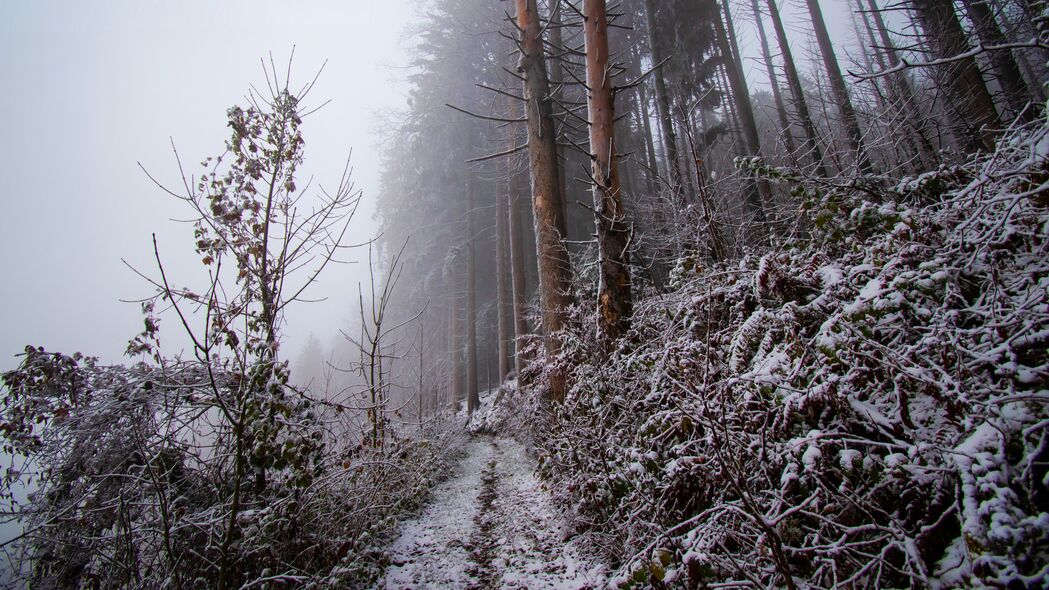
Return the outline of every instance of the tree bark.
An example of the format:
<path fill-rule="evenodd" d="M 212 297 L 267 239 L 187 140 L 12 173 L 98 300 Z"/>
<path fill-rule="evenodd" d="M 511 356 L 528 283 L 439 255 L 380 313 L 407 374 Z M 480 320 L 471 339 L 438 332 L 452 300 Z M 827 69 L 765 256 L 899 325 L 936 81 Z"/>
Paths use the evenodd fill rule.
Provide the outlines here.
<path fill-rule="evenodd" d="M 670 107 L 670 100 L 663 71 L 660 67 L 652 74 L 655 84 L 657 112 L 663 137 L 664 149 L 670 180 L 671 187 L 675 200 L 680 202 L 680 192 L 682 188 L 682 175 L 678 161 L 678 152 Z M 661 64 L 666 57 L 662 44 L 661 38 L 656 26 L 654 0 L 644 0 L 644 7 L 646 16 L 650 49 L 653 65 Z M 675 205 L 682 205 L 678 202 Z"/>
<path fill-rule="evenodd" d="M 809 111 L 800 79 L 790 48 L 788 40 L 777 5 L 775 0 L 766 0 L 767 5 L 781 51 L 784 67 L 784 73 L 805 134 L 803 148 L 810 156 L 816 168 L 817 174 L 823 177 L 828 176 L 818 142 L 818 136 Z"/>
<path fill-rule="evenodd" d="M 996 136 L 995 128 L 999 122 L 993 101 L 974 58 L 953 59 L 969 49 L 964 32 L 961 27 L 952 2 L 941 0 L 911 0 L 911 5 L 924 33 L 925 40 L 937 58 L 953 60 L 940 67 L 943 86 L 950 98 L 948 102 L 956 120 L 963 123 L 962 141 L 968 151 L 993 150 Z"/>
<path fill-rule="evenodd" d="M 819 4 L 817 0 L 806 0 L 816 38 L 843 126 L 851 149 L 856 162 L 863 173 L 872 173 L 873 169 L 864 145 L 862 132 L 833 48 Z"/>
<path fill-rule="evenodd" d="M 538 12 L 535 0 L 515 0 L 518 26 L 520 30 L 521 68 L 524 74 L 533 208 L 539 275 L 539 298 L 545 348 L 548 358 L 552 360 L 560 353 L 562 347 L 558 332 L 564 327 L 568 307 L 572 303 L 571 288 L 572 271 L 567 250 L 563 241 L 565 234 L 565 221 L 561 202 L 556 141 Z M 563 399 L 566 385 L 563 370 L 555 368 L 550 373 L 548 396 L 555 401 Z"/>
<path fill-rule="evenodd" d="M 629 265 L 629 231 L 625 219 L 618 168 L 614 126 L 615 118 L 611 74 L 609 70 L 608 29 L 605 0 L 583 0 L 584 34 L 589 125 L 594 203 L 599 262 L 598 307 L 598 328 L 600 337 L 608 352 L 615 341 L 629 329 L 632 309 L 631 279 Z"/>
<path fill-rule="evenodd" d="M 720 51 L 725 64 L 725 70 L 732 90 L 733 100 L 749 156 L 761 156 L 760 142 L 754 114 L 742 68 L 739 61 L 734 38 L 727 33 L 725 26 L 720 17 L 714 20 Z M 762 223 L 766 220 L 764 203 L 771 201 L 772 191 L 767 179 L 762 178 L 749 182 L 744 205 L 757 222 Z M 721 5 L 727 23 L 731 25 L 731 15 L 728 3 L 723 1 Z"/>

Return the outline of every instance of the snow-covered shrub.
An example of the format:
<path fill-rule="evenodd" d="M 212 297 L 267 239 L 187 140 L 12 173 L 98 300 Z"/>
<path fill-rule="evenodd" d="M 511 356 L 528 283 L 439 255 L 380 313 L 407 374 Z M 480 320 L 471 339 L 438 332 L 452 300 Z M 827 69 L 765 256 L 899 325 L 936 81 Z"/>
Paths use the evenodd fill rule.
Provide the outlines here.
<path fill-rule="evenodd" d="M 16 559 L 32 566 L 23 571 L 34 588 L 101 587 L 155 588 L 170 587 L 198 588 L 214 585 L 226 531 L 222 526 L 233 477 L 229 436 L 213 429 L 216 408 L 208 396 L 211 375 L 225 388 L 228 376 L 194 363 L 167 363 L 161 367 L 140 364 L 132 367 L 99 366 L 94 359 L 48 352 L 30 347 L 20 368 L 3 374 L 4 393 L 0 429 L 5 452 L 24 461 L 4 474 L 3 505 L 13 507 L 27 534 L 15 543 Z M 449 454 L 458 444 L 454 429 L 434 422 L 428 431 L 408 436 L 391 435 L 390 443 L 379 449 L 346 440 L 303 445 L 301 439 L 321 430 L 307 422 L 283 438 L 281 457 L 300 457 L 301 447 L 313 449 L 309 464 L 275 461 L 263 486 L 242 489 L 239 511 L 229 551 L 237 586 L 262 580 L 305 587 L 339 587 L 367 585 L 383 572 L 385 545 L 397 521 L 420 505 L 429 489 L 447 472 Z M 33 490 L 25 501 L 17 498 L 19 490 Z"/>
<path fill-rule="evenodd" d="M 1049 584 L 1049 226 L 1049 134 L 1045 128 L 1023 129 L 1002 140 L 997 152 L 969 165 L 940 170 L 885 188 L 884 180 L 843 182 L 793 180 L 810 199 L 805 215 L 809 238 L 707 270 L 678 272 L 678 290 L 638 302 L 632 332 L 608 361 L 589 360 L 585 333 L 569 339 L 565 357 L 575 360 L 571 391 L 552 425 L 538 432 L 542 475 L 596 543 L 618 565 L 623 587 L 696 587 L 715 582 L 741 583 L 753 587 L 1044 587 Z"/>

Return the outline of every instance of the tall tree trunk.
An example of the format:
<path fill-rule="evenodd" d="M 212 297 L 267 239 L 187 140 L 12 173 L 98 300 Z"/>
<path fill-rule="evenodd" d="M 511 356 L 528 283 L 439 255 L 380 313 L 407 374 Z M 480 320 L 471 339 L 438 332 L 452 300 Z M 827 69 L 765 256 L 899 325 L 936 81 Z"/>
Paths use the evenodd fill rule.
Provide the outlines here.
<path fill-rule="evenodd" d="M 743 135 L 741 122 L 736 107 L 735 97 L 732 92 L 732 87 L 727 76 L 728 64 L 725 60 L 717 67 L 718 83 L 720 87 L 727 90 L 721 93 L 721 104 L 726 114 L 726 123 L 734 136 L 733 141 L 734 155 L 741 156 L 745 154 L 746 141 Z"/>
<path fill-rule="evenodd" d="M 731 87 L 737 114 L 741 125 L 747 151 L 749 156 L 761 156 L 761 151 L 759 137 L 752 105 L 743 72 L 735 45 L 734 35 L 730 36 L 726 31 L 725 24 L 731 25 L 731 15 L 728 3 L 723 0 L 721 6 L 726 20 L 723 24 L 720 17 L 715 19 L 715 25 L 720 51 Z M 766 178 L 760 177 L 755 181 L 749 182 L 745 202 L 748 211 L 759 224 L 766 220 L 764 203 L 771 202 L 772 190 Z M 729 31 L 735 31 L 733 26 Z"/>
<path fill-rule="evenodd" d="M 784 73 L 805 134 L 803 149 L 808 153 L 816 167 L 817 174 L 824 177 L 828 176 L 818 141 L 818 136 L 810 113 L 797 69 L 793 59 L 785 29 L 775 0 L 765 0 L 774 28 L 784 64 Z"/>
<path fill-rule="evenodd" d="M 528 360 L 523 353 L 524 339 L 528 333 L 527 322 L 525 316 L 526 286 L 524 241 L 522 234 L 522 203 L 519 179 L 513 165 L 513 159 L 508 157 L 507 179 L 508 199 L 507 226 L 510 245 L 510 258 L 512 297 L 512 309 L 514 333 L 514 361 L 519 385 L 523 385 L 522 374 Z M 510 127 L 510 147 L 515 150 L 517 146 L 516 133 Z M 511 103 L 510 118 L 517 118 L 517 104 L 515 101 Z"/>
<path fill-rule="evenodd" d="M 751 0 L 753 13 L 757 27 L 763 58 L 769 78 L 780 127 L 782 141 L 788 155 L 788 159 L 796 163 L 796 148 L 791 131 L 791 127 L 773 61 L 761 13 L 759 7 L 758 0 Z"/>
<path fill-rule="evenodd" d="M 562 54 L 565 50 L 563 46 L 561 12 L 561 2 L 566 0 L 550 0 L 549 27 L 548 25 L 550 53 L 549 66 L 552 96 L 556 104 L 564 104 L 563 95 L 563 83 L 564 79 Z M 565 239 L 572 240 L 574 209 L 569 201 L 565 169 L 564 165 L 558 165 L 558 180 L 561 198 L 561 206 L 564 212 L 566 232 Z M 557 145 L 557 154 L 559 163 L 564 162 L 565 155 L 562 147 Z"/>
<path fill-rule="evenodd" d="M 509 348 L 511 340 L 510 303 L 510 297 L 512 288 L 510 284 L 510 270 L 508 246 L 509 192 L 497 191 L 496 200 L 496 243 L 495 278 L 497 294 L 497 326 L 498 382 L 503 383 L 510 371 L 510 361 Z"/>
<path fill-rule="evenodd" d="M 450 335 L 451 345 L 450 351 L 451 355 L 451 396 L 450 403 L 453 411 L 458 411 L 463 395 L 463 348 L 460 327 L 460 298 L 458 275 L 454 270 L 458 262 L 454 258 L 452 263 L 451 279 L 449 283 L 451 291 Z"/>
<path fill-rule="evenodd" d="M 601 338 L 607 349 L 629 329 L 632 301 L 629 261 L 629 230 L 625 221 L 618 168 L 614 126 L 615 120 L 607 34 L 607 20 L 605 0 L 583 0 L 584 31 L 589 128 L 597 241 L 600 268 L 598 290 L 598 327 Z"/>
<path fill-rule="evenodd" d="M 819 4 L 818 0 L 806 0 L 814 30 L 834 97 L 850 148 L 861 171 L 865 173 L 872 173 L 873 169 L 864 145 L 862 132 L 834 51 Z"/>
<path fill-rule="evenodd" d="M 663 71 L 661 67 L 653 73 L 655 83 L 657 111 L 664 143 L 664 149 L 672 192 L 676 201 L 680 201 L 680 193 L 682 189 L 682 175 L 678 161 L 678 152 L 671 113 L 670 100 Z M 667 57 L 662 44 L 662 38 L 656 26 L 654 0 L 644 0 L 644 6 L 647 22 L 649 42 L 653 65 L 660 64 Z M 681 202 L 676 203 L 679 207 Z"/>
<path fill-rule="evenodd" d="M 467 409 L 470 416 L 479 405 L 477 343 L 476 264 L 475 239 L 476 231 L 474 220 L 474 182 L 467 180 L 467 235 L 466 246 L 467 250 L 466 313 L 466 363 Z"/>
<path fill-rule="evenodd" d="M 1032 96 L 1025 82 L 1019 66 L 1010 50 L 997 50 L 990 52 L 991 63 L 1003 92 L 1005 101 L 1011 111 L 1013 117 L 1022 117 L 1023 121 L 1028 122 L 1034 119 L 1034 110 L 1028 107 Z M 961 0 L 983 45 L 988 46 L 1004 45 L 1006 40 L 990 8 L 984 0 Z"/>
<path fill-rule="evenodd" d="M 901 129 L 907 131 L 911 124 L 908 120 L 906 107 L 903 103 L 903 94 L 896 92 L 894 79 L 890 77 L 883 88 L 882 79 L 872 79 L 870 82 L 876 94 L 879 107 L 888 119 L 886 126 L 886 137 L 899 137 L 900 141 L 892 143 L 896 164 L 909 163 L 911 172 L 918 173 L 926 169 L 921 147 L 911 132 L 898 133 Z M 871 57 L 877 62 L 878 71 L 885 71 L 888 67 L 884 53 L 878 50 L 878 43 L 870 17 L 863 5 L 863 0 L 855 0 L 856 9 L 852 14 L 853 22 L 857 37 L 863 46 L 865 38 L 867 46 L 860 49 L 867 72 L 874 72 L 875 65 Z M 862 23 L 862 31 L 857 21 L 857 17 Z M 897 121 L 902 121 L 902 127 L 897 127 Z"/>
<path fill-rule="evenodd" d="M 418 397 L 417 404 L 417 416 L 420 429 L 422 428 L 424 413 L 424 334 L 424 321 L 423 317 L 420 316 L 418 330 L 418 344 L 419 348 L 418 355 L 418 374 L 417 393 Z"/>
<path fill-rule="evenodd" d="M 637 109 L 635 115 L 638 119 L 643 142 L 646 170 L 644 174 L 645 184 L 652 213 L 652 221 L 650 225 L 649 237 L 664 237 L 668 229 L 668 220 L 676 214 L 674 208 L 667 210 L 658 182 L 658 168 L 651 127 L 647 96 L 643 85 L 637 87 L 638 92 Z M 656 240 L 652 240 L 652 270 L 656 284 L 661 288 L 665 285 L 668 273 L 667 261 L 672 260 L 675 254 L 669 240 L 663 240 L 661 244 Z M 676 236 L 671 236 L 676 241 Z"/>
<path fill-rule="evenodd" d="M 928 136 L 925 126 L 926 119 L 918 109 L 916 105 L 915 95 L 905 70 L 893 75 L 893 84 L 897 100 L 901 103 L 903 114 L 917 141 L 923 167 L 929 169 L 937 164 L 936 150 Z M 873 20 L 881 41 L 882 49 L 890 67 L 896 67 L 901 63 L 897 50 L 886 26 L 880 10 L 875 0 L 867 0 L 869 13 Z"/>
<path fill-rule="evenodd" d="M 567 310 L 572 301 L 571 288 L 572 271 L 567 250 L 563 241 L 565 234 L 565 221 L 561 204 L 556 143 L 549 88 L 545 65 L 539 18 L 535 0 L 516 0 L 517 24 L 521 32 L 521 68 L 524 74 L 533 207 L 539 275 L 539 298 L 545 348 L 548 358 L 552 360 L 560 353 L 562 346 L 558 333 L 565 324 Z M 554 400 L 563 400 L 566 384 L 564 371 L 556 368 L 550 374 L 548 396 Z"/>
<path fill-rule="evenodd" d="M 652 131 L 650 121 L 650 113 L 648 109 L 647 97 L 643 86 L 638 86 L 638 117 L 644 141 L 643 145 L 646 159 L 646 164 L 649 169 L 645 174 L 646 184 L 655 208 L 662 216 L 663 209 L 662 202 L 658 200 L 659 190 L 655 177 L 658 173 L 658 167 L 652 137 Z"/>
<path fill-rule="evenodd" d="M 924 33 L 925 40 L 938 59 L 950 60 L 940 67 L 943 85 L 948 95 L 955 118 L 963 124 L 962 140 L 967 150 L 974 152 L 982 149 L 993 150 L 996 134 L 995 128 L 999 123 L 994 104 L 974 57 L 955 59 L 969 49 L 964 32 L 961 27 L 952 2 L 941 0 L 911 0 L 911 5 Z"/>
<path fill-rule="evenodd" d="M 864 66 L 867 72 L 874 72 L 875 68 L 871 55 L 871 51 L 878 64 L 878 70 L 885 70 L 887 66 L 883 55 L 875 49 L 878 45 L 869 19 L 862 6 L 862 0 L 854 0 L 857 10 L 850 13 L 855 34 L 860 46 L 860 52 Z M 895 130 L 893 129 L 895 108 L 891 84 L 883 90 L 882 79 L 876 78 L 869 81 L 875 95 L 878 107 L 882 114 L 879 120 L 885 120 L 886 130 L 886 136 L 890 136 Z M 890 142 L 893 152 L 895 165 L 905 162 L 914 162 L 914 155 L 920 156 L 920 152 L 914 148 L 913 139 L 909 134 L 905 134 L 897 141 Z M 876 121 L 872 121 L 870 128 L 874 128 Z M 857 17 L 862 21 L 862 29 Z"/>

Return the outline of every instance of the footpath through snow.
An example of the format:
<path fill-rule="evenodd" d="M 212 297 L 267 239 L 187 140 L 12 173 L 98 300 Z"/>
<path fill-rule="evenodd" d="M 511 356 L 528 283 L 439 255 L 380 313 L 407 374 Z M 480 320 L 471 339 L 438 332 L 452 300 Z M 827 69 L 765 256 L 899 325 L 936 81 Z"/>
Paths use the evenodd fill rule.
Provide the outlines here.
<path fill-rule="evenodd" d="M 400 536 L 390 547 L 391 564 L 381 587 L 390 590 L 435 588 L 504 589 L 596 589 L 604 586 L 604 568 L 586 561 L 570 541 L 566 544 L 562 521 L 534 476 L 534 463 L 521 445 L 512 439 L 483 437 L 468 442 L 466 456 L 453 477 L 436 488 L 430 504 L 417 519 L 407 522 L 401 527 Z"/>

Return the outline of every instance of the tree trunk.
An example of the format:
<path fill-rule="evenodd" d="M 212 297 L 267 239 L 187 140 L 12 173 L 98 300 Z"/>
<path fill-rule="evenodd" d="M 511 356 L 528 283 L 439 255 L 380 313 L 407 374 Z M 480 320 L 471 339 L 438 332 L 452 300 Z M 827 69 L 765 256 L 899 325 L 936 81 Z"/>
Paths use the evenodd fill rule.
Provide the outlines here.
<path fill-rule="evenodd" d="M 926 119 L 916 107 L 915 96 L 906 71 L 902 71 L 893 76 L 893 83 L 897 100 L 901 103 L 904 118 L 910 126 L 917 141 L 923 167 L 929 169 L 935 166 L 937 161 L 936 155 L 937 151 L 929 139 L 925 127 Z M 867 0 L 868 12 L 873 18 L 875 27 L 878 31 L 885 57 L 887 58 L 889 67 L 897 67 L 900 63 L 900 59 L 893 41 L 886 26 L 880 10 L 874 0 Z"/>
<path fill-rule="evenodd" d="M 662 216 L 663 210 L 662 202 L 659 198 L 659 189 L 655 178 L 658 173 L 658 167 L 652 137 L 652 133 L 646 93 L 643 86 L 638 86 L 638 117 L 644 141 L 643 145 L 646 159 L 646 164 L 649 169 L 645 174 L 646 186 L 658 215 Z"/>
<path fill-rule="evenodd" d="M 451 395 L 450 403 L 452 411 L 457 411 L 461 404 L 463 389 L 463 347 L 461 342 L 459 310 L 460 304 L 457 278 L 454 269 L 457 261 L 453 259 L 451 277 L 449 284 L 451 289 L 450 334 L 451 346 L 450 350 L 451 356 Z"/>
<path fill-rule="evenodd" d="M 479 405 L 479 396 L 477 366 L 477 344 L 476 321 L 477 317 L 476 294 L 476 267 L 474 209 L 475 204 L 473 182 L 467 180 L 467 238 L 466 242 L 467 252 L 466 313 L 466 363 L 467 409 L 470 416 Z"/>
<path fill-rule="evenodd" d="M 509 348 L 511 339 L 510 304 L 510 296 L 512 288 L 510 284 L 510 269 L 508 247 L 509 194 L 497 190 L 496 201 L 496 244 L 495 277 L 497 296 L 497 326 L 498 382 L 503 383 L 510 371 L 510 363 Z"/>
<path fill-rule="evenodd" d="M 788 155 L 788 159 L 796 163 L 796 148 L 791 131 L 791 127 L 779 84 L 763 22 L 762 15 L 759 8 L 758 0 L 751 0 L 756 25 L 763 58 L 769 78 L 774 101 L 776 107 L 781 133 L 781 138 Z"/>
<path fill-rule="evenodd" d="M 552 87 L 552 97 L 556 103 L 563 104 L 563 83 L 564 79 L 562 58 L 562 54 L 565 50 L 563 46 L 561 15 L 561 0 L 552 0 L 550 8 L 549 21 L 549 43 L 551 56 L 549 60 L 550 78 L 550 83 Z M 564 236 L 567 241 L 573 239 L 573 209 L 569 201 L 565 169 L 563 165 L 558 165 L 558 180 L 566 231 Z M 563 148 L 558 144 L 557 149 L 558 163 L 563 163 L 565 155 Z"/>
<path fill-rule="evenodd" d="M 808 108 L 800 78 L 793 59 L 788 40 L 777 5 L 775 0 L 766 0 L 771 20 L 773 24 L 784 63 L 784 73 L 805 134 L 803 145 L 804 150 L 809 154 L 816 168 L 817 174 L 824 177 L 828 176 L 818 142 L 818 136 Z"/>
<path fill-rule="evenodd" d="M 664 150 L 669 172 L 670 182 L 675 201 L 680 201 L 680 192 L 682 188 L 682 175 L 678 161 L 678 152 L 670 107 L 670 101 L 663 70 L 660 68 L 653 72 L 655 83 L 657 111 L 664 142 Z M 644 7 L 647 21 L 648 35 L 653 65 L 660 64 L 666 57 L 662 44 L 662 39 L 656 25 L 655 16 L 654 0 L 644 0 Z M 680 202 L 674 203 L 680 207 Z"/>
<path fill-rule="evenodd" d="M 953 7 L 953 3 L 942 0 L 911 0 L 911 4 L 924 33 L 925 40 L 937 58 L 953 60 L 940 67 L 943 86 L 949 97 L 950 106 L 956 120 L 963 123 L 962 141 L 968 151 L 993 150 L 996 136 L 995 128 L 999 123 L 994 104 L 974 58 L 952 59 L 969 50 L 965 35 Z"/>
<path fill-rule="evenodd" d="M 420 316 L 418 331 L 418 344 L 419 348 L 418 355 L 418 374 L 417 393 L 418 397 L 417 404 L 417 416 L 420 429 L 422 428 L 424 413 L 424 342 L 423 318 Z"/>
<path fill-rule="evenodd" d="M 1005 101 L 1011 111 L 1013 117 L 1021 117 L 1025 123 L 1034 120 L 1034 110 L 1028 107 L 1031 99 L 1031 94 L 1025 82 L 1019 66 L 1011 50 L 997 50 L 990 52 L 991 63 L 1003 92 Z M 961 0 L 983 45 L 988 46 L 1004 45 L 1006 40 L 989 6 L 982 0 Z"/>
<path fill-rule="evenodd" d="M 572 271 L 567 250 L 563 241 L 565 234 L 565 221 L 561 204 L 556 141 L 539 19 L 535 0 L 516 0 L 517 24 L 521 32 L 521 68 L 524 74 L 534 222 L 539 273 L 539 301 L 545 348 L 548 359 L 552 360 L 561 352 L 561 342 L 558 333 L 565 324 L 567 310 L 572 301 L 571 288 Z M 550 375 L 547 395 L 554 400 L 563 399 L 566 383 L 563 371 L 555 368 Z"/>
<path fill-rule="evenodd" d="M 814 31 L 820 50 L 842 124 L 845 130 L 848 141 L 856 162 L 863 173 L 872 173 L 873 169 L 863 142 L 863 135 L 835 54 L 823 17 L 818 0 L 806 0 L 813 26 Z"/>
<path fill-rule="evenodd" d="M 715 26 L 721 55 L 725 65 L 725 70 L 732 90 L 733 98 L 745 142 L 748 156 L 761 156 L 760 142 L 754 114 L 742 68 L 738 59 L 733 35 L 729 36 L 720 17 L 715 19 Z M 772 191 L 767 179 L 762 177 L 748 183 L 748 188 L 745 198 L 745 205 L 748 211 L 759 224 L 766 220 L 764 203 L 771 201 Z M 722 1 L 722 11 L 728 24 L 731 25 L 731 15 L 728 3 Z"/>
<path fill-rule="evenodd" d="M 524 243 L 522 235 L 521 194 L 517 173 L 513 168 L 513 158 L 508 158 L 507 178 L 508 200 L 507 224 L 510 247 L 510 256 L 512 299 L 512 309 L 514 333 L 514 361 L 519 385 L 523 384 L 522 377 L 527 361 L 523 351 L 524 339 L 528 332 L 525 311 L 526 292 Z M 517 146 L 516 137 L 512 128 L 510 128 L 510 147 L 515 150 Z M 510 118 L 517 118 L 517 104 L 514 100 L 511 104 Z"/>
<path fill-rule="evenodd" d="M 607 20 L 605 0 L 583 0 L 584 32 L 589 126 L 594 202 L 599 263 L 598 306 L 598 328 L 601 339 L 607 350 L 629 329 L 632 301 L 629 261 L 629 230 L 625 221 L 618 168 L 614 126 L 615 119 L 607 35 Z"/>

